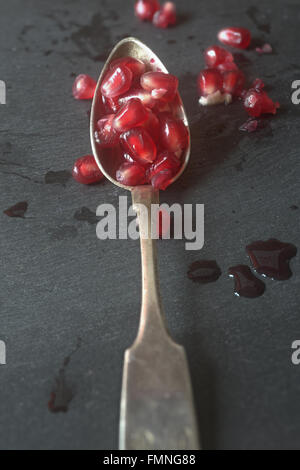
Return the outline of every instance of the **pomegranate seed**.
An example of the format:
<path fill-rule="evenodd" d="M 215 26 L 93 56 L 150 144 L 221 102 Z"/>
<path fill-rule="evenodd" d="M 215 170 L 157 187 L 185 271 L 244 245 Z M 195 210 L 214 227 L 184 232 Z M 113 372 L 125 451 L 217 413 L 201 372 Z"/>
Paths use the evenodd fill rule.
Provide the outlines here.
<path fill-rule="evenodd" d="M 198 87 L 201 95 L 206 96 L 216 92 L 222 90 L 223 81 L 221 73 L 216 69 L 207 69 L 202 71 L 201 71 L 198 77 Z"/>
<path fill-rule="evenodd" d="M 258 121 L 255 119 L 249 118 L 248 120 L 239 127 L 239 130 L 251 133 L 252 132 L 256 131 L 258 126 Z"/>
<path fill-rule="evenodd" d="M 262 114 L 276 114 L 277 109 L 280 107 L 279 103 L 277 102 L 274 103 L 269 97 L 266 92 L 255 89 L 250 89 L 246 94 L 244 100 L 244 106 L 249 115 L 253 117 L 258 117 Z"/>
<path fill-rule="evenodd" d="M 132 82 L 133 75 L 130 69 L 123 65 L 119 65 L 113 69 L 108 71 L 103 80 L 101 87 L 101 91 L 104 96 L 109 98 L 113 98 L 122 94 L 129 90 Z"/>
<path fill-rule="evenodd" d="M 154 141 L 156 142 L 159 140 L 160 132 L 160 123 L 158 118 L 149 108 L 148 113 L 148 119 L 142 125 L 148 132 Z"/>
<path fill-rule="evenodd" d="M 219 41 L 226 45 L 227 45 L 241 49 L 245 49 L 249 46 L 251 39 L 251 34 L 249 30 L 244 28 L 230 27 L 221 30 L 218 34 Z"/>
<path fill-rule="evenodd" d="M 92 184 L 100 181 L 104 177 L 97 164 L 95 160 L 93 155 L 87 155 L 82 157 L 81 157 L 76 160 L 73 169 L 72 174 L 75 180 L 83 184 Z"/>
<path fill-rule="evenodd" d="M 156 100 L 152 97 L 150 92 L 145 90 L 144 89 L 140 87 L 135 87 L 137 88 L 132 88 L 125 94 L 120 97 L 119 98 L 119 105 L 123 105 L 133 98 L 137 98 L 140 99 L 143 105 L 149 108 L 153 108 L 156 104 Z"/>
<path fill-rule="evenodd" d="M 219 90 L 206 96 L 201 96 L 199 100 L 199 104 L 203 106 L 209 106 L 224 103 L 229 104 L 232 100 L 231 94 L 221 93 Z"/>
<path fill-rule="evenodd" d="M 271 45 L 267 43 L 265 44 L 261 47 L 257 47 L 256 50 L 259 54 L 271 54 L 273 51 L 273 49 Z"/>
<path fill-rule="evenodd" d="M 149 173 L 149 177 L 150 179 L 154 176 L 161 171 L 168 170 L 172 171 L 172 176 L 174 176 L 178 171 L 181 165 L 181 163 L 179 159 L 174 153 L 167 151 L 165 151 L 158 155 L 158 156 L 154 163 L 151 166 L 148 173 Z"/>
<path fill-rule="evenodd" d="M 146 70 L 146 65 L 141 60 L 133 58 L 134 57 L 126 57 L 122 58 L 116 59 L 111 62 L 110 67 L 112 69 L 120 65 L 122 66 L 123 65 L 130 69 L 133 75 L 133 77 L 142 75 Z"/>
<path fill-rule="evenodd" d="M 218 65 L 217 68 L 221 73 L 223 73 L 229 71 L 237 71 L 239 70 L 237 65 L 233 62 L 228 61 Z"/>
<path fill-rule="evenodd" d="M 230 72 L 225 72 L 223 76 L 223 88 L 224 92 L 234 96 L 240 96 L 240 94 L 243 89 L 245 81 L 245 77 L 242 71 L 228 71 Z"/>
<path fill-rule="evenodd" d="M 143 21 L 152 21 L 153 15 L 160 9 L 160 5 L 158 1 L 159 0 L 138 0 L 135 5 L 135 13 L 138 18 Z"/>
<path fill-rule="evenodd" d="M 74 82 L 73 84 L 72 91 L 74 98 L 78 100 L 85 99 L 92 99 L 94 95 L 95 89 L 97 84 L 95 80 L 91 77 L 89 75 L 81 74 L 76 77 Z"/>
<path fill-rule="evenodd" d="M 183 149 L 187 147 L 188 141 L 188 132 L 187 128 L 184 123 L 180 120 L 176 120 L 171 116 L 167 114 L 160 114 L 161 131 L 160 138 L 162 144 L 164 148 L 174 153 L 178 156 L 180 156 Z"/>
<path fill-rule="evenodd" d="M 141 76 L 141 84 L 142 88 L 148 91 L 159 90 L 163 89 L 168 91 L 161 97 L 165 101 L 172 101 L 177 93 L 178 85 L 178 79 L 173 75 L 161 72 L 147 72 Z"/>
<path fill-rule="evenodd" d="M 161 9 L 154 14 L 153 19 L 153 24 L 157 27 L 165 29 L 176 24 L 177 20 L 176 9 L 175 4 L 172 2 L 166 2 Z"/>
<path fill-rule="evenodd" d="M 162 88 L 163 89 L 156 89 L 152 90 L 151 95 L 155 100 L 160 100 L 167 92 L 167 90 Z"/>
<path fill-rule="evenodd" d="M 134 128 L 120 136 L 120 140 L 125 150 L 129 152 L 133 159 L 139 162 L 144 164 L 151 163 L 155 160 L 157 151 L 156 146 L 150 135 L 145 128 Z"/>
<path fill-rule="evenodd" d="M 116 113 L 120 107 L 118 99 L 118 97 L 112 98 L 108 98 L 103 95 L 102 96 L 102 101 L 105 112 L 109 114 L 114 113 Z"/>
<path fill-rule="evenodd" d="M 210 68 L 215 68 L 222 64 L 227 63 L 233 63 L 234 59 L 232 54 L 220 46 L 215 45 L 208 48 L 207 48 L 204 54 L 205 61 L 206 65 Z"/>
<path fill-rule="evenodd" d="M 263 81 L 261 79 L 257 78 L 258 79 L 255 79 L 252 85 L 252 88 L 255 88 L 257 90 L 262 90 L 264 87 L 265 86 Z"/>
<path fill-rule="evenodd" d="M 154 175 L 151 179 L 151 183 L 154 188 L 156 189 L 160 189 L 164 190 L 170 185 L 172 178 L 172 172 L 169 170 L 163 170 Z"/>
<path fill-rule="evenodd" d="M 117 171 L 116 176 L 117 181 L 127 186 L 131 186 L 142 185 L 146 183 L 146 176 L 145 169 L 142 165 L 136 164 L 138 163 L 124 162 Z"/>
<path fill-rule="evenodd" d="M 147 109 L 143 106 L 142 102 L 138 99 L 133 98 L 123 105 L 115 116 L 113 123 L 113 127 L 119 132 L 123 132 L 127 131 L 132 128 L 142 124 L 147 120 L 148 116 Z"/>
<path fill-rule="evenodd" d="M 102 147 L 112 147 L 117 145 L 119 140 L 119 135 L 115 130 L 112 125 L 114 117 L 114 114 L 109 114 L 111 115 L 106 116 L 99 120 L 98 120 L 97 124 L 98 130 L 95 131 L 95 139 L 98 144 Z"/>

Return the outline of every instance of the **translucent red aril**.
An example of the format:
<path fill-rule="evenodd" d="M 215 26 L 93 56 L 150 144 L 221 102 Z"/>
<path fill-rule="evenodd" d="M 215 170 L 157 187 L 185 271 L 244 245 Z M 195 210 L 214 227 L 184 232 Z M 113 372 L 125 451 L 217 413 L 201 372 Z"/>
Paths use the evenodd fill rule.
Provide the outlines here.
<path fill-rule="evenodd" d="M 160 5 L 158 1 L 159 0 L 138 0 L 135 4 L 135 13 L 138 18 L 143 21 L 152 21 L 153 15 L 154 15 L 156 11 L 160 9 Z"/>
<path fill-rule="evenodd" d="M 146 129 L 154 141 L 155 142 L 159 141 L 160 133 L 160 122 L 157 116 L 149 109 L 148 110 L 148 117 L 146 121 L 142 124 L 142 127 Z"/>
<path fill-rule="evenodd" d="M 76 160 L 73 169 L 72 174 L 75 180 L 83 184 L 92 184 L 100 181 L 104 177 L 102 173 L 97 165 L 93 155 L 87 155 L 82 157 L 81 157 Z"/>
<path fill-rule="evenodd" d="M 102 118 L 102 119 L 98 120 L 97 125 L 97 129 L 95 132 L 95 139 L 98 144 L 102 147 L 112 147 L 117 145 L 119 141 L 119 135 L 113 127 L 112 122 L 113 124 L 114 114 L 112 114 Z"/>
<path fill-rule="evenodd" d="M 123 147 L 132 157 L 135 161 L 136 160 L 141 163 L 146 164 L 151 163 L 155 160 L 157 152 L 156 146 L 153 140 L 147 130 L 141 127 L 137 127 L 139 128 L 134 128 L 125 133 L 120 136 L 120 140 Z"/>
<path fill-rule="evenodd" d="M 228 71 L 230 72 L 225 72 L 223 76 L 223 88 L 224 92 L 230 94 L 234 96 L 240 96 L 241 93 L 244 87 L 245 81 L 245 77 L 242 71 Z"/>
<path fill-rule="evenodd" d="M 202 71 L 201 71 L 198 77 L 198 87 L 201 95 L 206 96 L 216 92 L 222 90 L 223 83 L 223 79 L 221 74 L 219 70 L 215 69 L 207 69 Z"/>
<path fill-rule="evenodd" d="M 232 54 L 220 46 L 215 45 L 207 48 L 204 54 L 205 61 L 206 65 L 210 68 L 215 68 L 222 64 L 226 63 L 227 62 L 232 63 L 234 59 L 233 58 Z"/>
<path fill-rule="evenodd" d="M 144 106 L 149 107 L 147 108 L 152 108 L 156 105 L 156 100 L 151 96 L 151 92 L 145 90 L 139 86 L 138 87 L 132 88 L 126 93 L 120 97 L 119 98 L 119 105 L 123 105 L 133 98 L 137 98 L 140 99 Z"/>
<path fill-rule="evenodd" d="M 257 78 L 253 81 L 252 86 L 252 88 L 255 88 L 257 90 L 262 90 L 264 87 L 265 86 L 263 81 L 259 78 Z"/>
<path fill-rule="evenodd" d="M 151 166 L 149 170 L 149 177 L 150 179 L 158 173 L 162 171 L 168 170 L 171 171 L 173 177 L 176 173 L 177 173 L 181 165 L 180 159 L 176 157 L 177 156 L 173 153 L 168 151 L 163 151 L 165 152 L 160 153 L 155 161 Z"/>
<path fill-rule="evenodd" d="M 237 65 L 233 62 L 227 61 L 229 62 L 225 62 L 218 65 L 217 68 L 221 73 L 223 73 L 227 71 L 231 71 L 235 70 L 237 71 L 239 70 Z"/>
<path fill-rule="evenodd" d="M 92 99 L 94 95 L 95 89 L 97 84 L 95 80 L 91 77 L 89 75 L 81 74 L 76 77 L 76 78 L 73 84 L 72 91 L 74 98 L 78 100 L 85 99 Z"/>
<path fill-rule="evenodd" d="M 244 98 L 244 106 L 249 115 L 253 117 L 258 117 L 262 114 L 276 114 L 277 109 L 280 107 L 279 103 L 277 102 L 274 103 L 264 91 L 251 88 L 246 94 Z"/>
<path fill-rule="evenodd" d="M 180 120 L 175 119 L 171 116 L 167 114 L 161 114 L 160 117 L 161 128 L 160 141 L 163 147 L 168 150 L 180 156 L 183 149 L 187 147 L 188 141 L 188 132 L 187 128 L 184 123 Z"/>
<path fill-rule="evenodd" d="M 102 96 L 102 101 L 104 109 L 105 112 L 109 114 L 114 113 L 116 113 L 120 107 L 119 101 L 118 97 L 112 98 L 108 98 L 103 95 Z"/>
<path fill-rule="evenodd" d="M 153 24 L 157 27 L 165 29 L 176 24 L 177 20 L 176 9 L 175 4 L 172 2 L 166 2 L 159 11 L 156 12 L 153 17 Z"/>
<path fill-rule="evenodd" d="M 249 45 L 251 41 L 251 34 L 249 30 L 245 28 L 230 27 L 221 30 L 218 34 L 219 41 L 226 45 L 234 47 L 241 49 L 246 49 Z"/>
<path fill-rule="evenodd" d="M 154 188 L 157 189 L 165 190 L 170 184 L 173 176 L 171 171 L 169 170 L 164 170 L 155 174 L 151 179 L 151 183 Z"/>
<path fill-rule="evenodd" d="M 126 103 L 120 108 L 113 121 L 113 127 L 119 132 L 123 132 L 127 131 L 132 128 L 138 126 L 142 124 L 147 120 L 148 116 L 147 109 L 143 106 L 142 102 L 138 99 L 133 98 Z"/>
<path fill-rule="evenodd" d="M 146 67 L 145 63 L 138 59 L 136 59 L 132 57 L 126 57 L 122 58 L 116 59 L 111 62 L 110 67 L 112 69 L 120 65 L 123 65 L 130 69 L 134 77 L 137 76 L 141 75 L 146 71 Z"/>
<path fill-rule="evenodd" d="M 129 90 L 132 82 L 133 75 L 130 69 L 123 65 L 120 65 L 108 71 L 103 80 L 101 86 L 101 92 L 105 97 L 109 98 L 113 98 L 122 94 Z"/>
<path fill-rule="evenodd" d="M 125 162 L 119 168 L 116 173 L 116 177 L 117 181 L 127 186 L 131 186 L 142 185 L 146 183 L 146 172 L 145 168 L 137 163 Z"/>
<path fill-rule="evenodd" d="M 161 89 L 167 90 L 161 98 L 162 100 L 167 101 L 172 101 L 177 93 L 178 85 L 178 79 L 174 75 L 168 74 L 161 72 L 147 72 L 141 76 L 141 84 L 142 88 L 148 91 L 159 90 L 163 90 Z"/>

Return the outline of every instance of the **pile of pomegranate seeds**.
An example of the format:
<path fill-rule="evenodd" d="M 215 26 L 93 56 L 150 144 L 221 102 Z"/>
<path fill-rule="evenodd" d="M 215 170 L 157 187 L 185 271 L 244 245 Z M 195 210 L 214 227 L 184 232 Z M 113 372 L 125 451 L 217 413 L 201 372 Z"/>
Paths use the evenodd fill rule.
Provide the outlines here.
<path fill-rule="evenodd" d="M 101 84 L 101 93 L 100 114 L 95 133 L 95 139 L 100 148 L 113 148 L 115 157 L 121 163 L 115 175 L 118 182 L 128 186 L 151 184 L 158 189 L 165 189 L 171 182 L 182 166 L 181 157 L 188 144 L 189 135 L 188 130 L 183 121 L 177 117 L 178 105 L 178 80 L 175 76 L 158 71 L 147 71 L 144 63 L 129 56 L 112 62 Z"/>
<path fill-rule="evenodd" d="M 199 73 L 198 80 L 198 87 L 200 96 L 199 103 L 204 106 L 223 103 L 227 104 L 231 103 L 234 97 L 242 100 L 244 108 L 252 118 L 256 118 L 264 114 L 276 114 L 277 109 L 280 107 L 279 103 L 273 102 L 264 90 L 264 84 L 261 79 L 257 78 L 249 89 L 245 88 L 246 78 L 244 74 L 235 63 L 233 55 L 228 51 L 222 47 L 214 45 L 207 48 L 204 54 L 206 68 Z M 219 32 L 218 36 L 219 40 L 225 44 L 241 49 L 245 49 L 249 46 L 251 39 L 251 35 L 249 31 L 243 28 L 226 28 Z M 240 127 L 240 130 L 251 132 L 255 131 L 259 127 L 257 122 L 252 119 Z M 273 51 L 270 45 L 266 44 L 261 50 L 265 53 Z"/>
<path fill-rule="evenodd" d="M 172 2 L 165 2 L 161 7 L 158 0 L 137 0 L 135 4 L 135 13 L 138 18 L 143 21 L 151 21 L 156 27 L 165 29 L 176 24 L 177 21 L 176 8 L 175 4 Z"/>

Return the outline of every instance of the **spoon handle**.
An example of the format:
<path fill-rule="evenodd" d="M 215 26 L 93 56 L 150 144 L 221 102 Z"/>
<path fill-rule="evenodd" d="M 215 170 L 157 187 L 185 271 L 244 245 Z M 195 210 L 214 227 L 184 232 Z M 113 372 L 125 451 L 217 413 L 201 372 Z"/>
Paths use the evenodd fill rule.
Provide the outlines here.
<path fill-rule="evenodd" d="M 159 289 L 157 263 L 156 240 L 151 238 L 151 204 L 159 204 L 159 193 L 150 186 L 141 186 L 133 189 L 132 194 L 134 207 L 138 215 L 139 223 L 142 261 L 142 303 L 140 323 L 137 337 L 132 347 L 126 350 L 125 354 L 121 400 L 120 423 L 120 439 L 119 446 L 121 450 L 194 450 L 199 449 L 199 443 L 191 383 L 185 352 L 183 348 L 172 340 L 166 329 Z"/>

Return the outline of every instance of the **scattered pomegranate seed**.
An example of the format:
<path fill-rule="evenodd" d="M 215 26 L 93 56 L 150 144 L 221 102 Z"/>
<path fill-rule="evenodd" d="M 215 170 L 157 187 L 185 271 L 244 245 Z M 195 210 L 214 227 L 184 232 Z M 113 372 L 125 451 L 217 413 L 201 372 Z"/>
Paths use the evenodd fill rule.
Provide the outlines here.
<path fill-rule="evenodd" d="M 252 85 L 252 88 L 255 88 L 257 90 L 262 90 L 264 87 L 265 86 L 263 81 L 261 79 L 257 78 L 258 79 L 255 79 Z"/>
<path fill-rule="evenodd" d="M 201 96 L 199 100 L 199 104 L 203 106 L 211 106 L 224 103 L 226 104 L 230 104 L 232 100 L 232 96 L 229 94 L 223 93 L 219 90 L 207 96 Z"/>
<path fill-rule="evenodd" d="M 240 131 L 248 132 L 250 133 L 256 131 L 258 127 L 258 121 L 255 119 L 249 118 L 246 122 L 242 124 L 239 128 Z"/>
<path fill-rule="evenodd" d="M 163 147 L 168 150 L 174 153 L 180 157 L 183 149 L 187 146 L 188 142 L 188 132 L 187 128 L 184 123 L 180 120 L 175 119 L 171 116 L 167 114 L 161 114 L 159 118 L 160 118 L 161 128 L 160 140 Z"/>
<path fill-rule="evenodd" d="M 219 41 L 226 45 L 241 49 L 246 49 L 249 45 L 251 41 L 251 34 L 249 30 L 245 28 L 230 27 L 221 30 L 218 34 Z"/>
<path fill-rule="evenodd" d="M 159 11 L 156 12 L 153 17 L 153 24 L 157 27 L 165 29 L 176 24 L 177 21 L 176 8 L 175 4 L 172 2 L 166 2 Z"/>
<path fill-rule="evenodd" d="M 269 97 L 266 92 L 255 89 L 250 89 L 246 94 L 244 100 L 244 106 L 249 115 L 253 117 L 258 117 L 263 114 L 276 114 L 277 109 L 280 107 L 279 103 L 277 102 L 274 103 Z"/>
<path fill-rule="evenodd" d="M 260 54 L 271 54 L 273 51 L 273 49 L 271 45 L 267 43 L 265 44 L 261 47 L 256 47 L 256 52 L 258 52 Z"/>
<path fill-rule="evenodd" d="M 133 128 L 121 135 L 120 138 L 121 143 L 126 151 L 136 160 L 140 163 L 146 164 L 151 163 L 155 160 L 157 151 L 155 143 L 146 129 L 141 127 L 139 128 Z"/>
<path fill-rule="evenodd" d="M 120 166 L 116 173 L 116 177 L 117 181 L 127 186 L 142 185 L 146 183 L 146 172 L 145 168 L 137 163 L 132 163 L 127 161 Z"/>
<path fill-rule="evenodd" d="M 81 157 L 76 160 L 73 169 L 72 174 L 75 180 L 83 184 L 92 184 L 98 182 L 104 178 L 104 177 L 97 164 L 95 160 L 93 155 L 88 155 Z"/>
<path fill-rule="evenodd" d="M 223 83 L 223 79 L 221 74 L 219 70 L 215 69 L 207 69 L 202 71 L 201 71 L 198 77 L 198 87 L 201 95 L 206 96 L 216 92 L 222 90 Z"/>
<path fill-rule="evenodd" d="M 170 184 L 172 179 L 172 172 L 169 170 L 163 170 L 154 175 L 151 179 L 151 183 L 154 188 L 157 189 L 165 190 Z"/>
<path fill-rule="evenodd" d="M 232 54 L 220 46 L 215 45 L 207 48 L 204 54 L 205 62 L 208 68 L 215 68 L 222 64 L 227 63 L 232 64 L 234 60 Z"/>
<path fill-rule="evenodd" d="M 123 105 L 115 116 L 113 123 L 113 127 L 119 132 L 123 132 L 127 131 L 132 128 L 138 126 L 142 124 L 147 120 L 148 116 L 147 109 L 143 106 L 142 102 L 138 99 L 133 98 Z"/>
<path fill-rule="evenodd" d="M 109 70 L 105 76 L 102 82 L 101 87 L 101 92 L 104 96 L 109 98 L 113 98 L 122 94 L 129 90 L 132 82 L 133 75 L 130 69 L 123 65 L 119 65 L 113 69 Z"/>
<path fill-rule="evenodd" d="M 163 151 L 165 152 L 160 153 L 155 161 L 151 166 L 148 173 L 150 179 L 154 176 L 161 171 L 168 170 L 172 171 L 172 176 L 174 176 L 178 171 L 181 165 L 180 159 L 173 153 L 168 151 Z"/>
<path fill-rule="evenodd" d="M 125 66 L 129 69 L 130 69 L 134 77 L 141 75 L 146 72 L 146 67 L 145 63 L 138 59 L 136 59 L 132 57 L 123 57 L 125 58 L 121 58 L 113 60 L 110 65 L 110 69 L 114 69 L 116 67 L 120 65 Z"/>
<path fill-rule="evenodd" d="M 159 90 L 163 89 L 168 91 L 161 97 L 162 100 L 167 101 L 172 101 L 177 93 L 178 85 L 178 79 L 173 75 L 161 72 L 147 72 L 141 76 L 141 84 L 142 88 L 148 91 Z"/>
<path fill-rule="evenodd" d="M 81 74 L 76 77 L 74 82 L 73 84 L 72 91 L 74 98 L 78 100 L 91 99 L 93 98 L 95 90 L 97 84 L 95 80 L 91 77 L 89 75 Z"/>
<path fill-rule="evenodd" d="M 106 116 L 99 120 L 98 120 L 97 124 L 98 130 L 95 131 L 95 139 L 98 144 L 102 147 L 112 147 L 117 145 L 119 140 L 119 135 L 113 127 L 112 122 L 113 124 L 114 114 L 109 114 L 111 115 Z"/>
<path fill-rule="evenodd" d="M 159 0 L 138 0 L 135 4 L 135 13 L 138 18 L 143 21 L 152 21 L 153 15 L 160 9 L 160 5 L 158 1 Z"/>
<path fill-rule="evenodd" d="M 233 62 L 227 61 L 229 62 L 226 62 L 222 63 L 217 66 L 217 69 L 222 73 L 229 71 L 237 71 L 239 70 L 237 65 Z"/>
<path fill-rule="evenodd" d="M 129 91 L 120 97 L 119 98 L 119 105 L 123 105 L 133 98 L 137 98 L 140 99 L 144 106 L 149 107 L 147 108 L 152 108 L 156 105 L 156 100 L 151 96 L 151 92 L 145 90 L 139 86 L 138 87 L 130 89 Z"/>
<path fill-rule="evenodd" d="M 245 77 L 242 71 L 228 71 L 230 72 L 225 72 L 223 76 L 223 88 L 224 92 L 233 96 L 240 96 L 240 94 L 244 87 L 245 81 Z"/>

